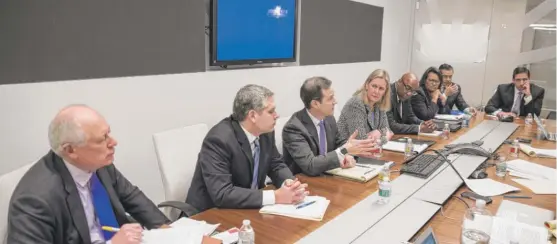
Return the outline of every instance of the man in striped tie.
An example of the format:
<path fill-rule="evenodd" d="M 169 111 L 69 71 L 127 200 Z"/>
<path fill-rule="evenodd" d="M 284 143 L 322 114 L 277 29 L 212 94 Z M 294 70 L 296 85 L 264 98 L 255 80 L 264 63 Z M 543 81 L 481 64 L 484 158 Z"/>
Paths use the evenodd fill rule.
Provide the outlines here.
<path fill-rule="evenodd" d="M 142 225 L 149 229 L 162 227 L 170 222 L 157 207 L 135 186 L 124 177 L 113 164 L 115 148 L 118 142 L 112 137 L 108 123 L 99 113 L 85 105 L 71 105 L 61 110 L 52 121 L 49 127 L 49 139 L 51 150 L 28 170 L 20 181 L 12 196 L 8 216 L 8 232 L 7 243 L 14 244 L 99 244 L 103 243 L 114 244 L 140 244 L 142 235 Z M 126 213 L 135 218 L 139 223 L 130 223 Z"/>
<path fill-rule="evenodd" d="M 304 82 L 300 89 L 300 96 L 305 108 L 293 114 L 293 115 L 285 125 L 282 133 L 283 137 L 283 153 L 285 161 L 295 175 L 301 172 L 310 176 L 317 176 L 326 171 L 337 168 L 347 168 L 354 167 L 356 162 L 353 156 L 362 156 L 371 157 L 371 153 L 374 149 L 374 145 L 373 140 L 369 139 L 363 140 L 356 140 L 357 131 L 346 141 L 341 138 L 333 115 L 336 102 L 334 91 L 331 86 L 332 82 L 324 77 L 311 77 Z"/>

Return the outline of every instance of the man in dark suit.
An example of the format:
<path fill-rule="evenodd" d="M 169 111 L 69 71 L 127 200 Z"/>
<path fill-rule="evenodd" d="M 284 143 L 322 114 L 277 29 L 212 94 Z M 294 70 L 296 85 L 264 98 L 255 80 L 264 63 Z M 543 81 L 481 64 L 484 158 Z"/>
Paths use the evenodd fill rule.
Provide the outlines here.
<path fill-rule="evenodd" d="M 441 96 L 445 96 L 446 100 L 444 106 L 439 109 L 438 114 L 450 114 L 452 109 L 455 105 L 459 110 L 472 115 L 476 114 L 475 108 L 468 106 L 462 95 L 461 88 L 458 84 L 452 82 L 454 71 L 452 66 L 448 64 L 443 64 L 438 68 L 442 75 L 443 84 L 441 88 Z"/>
<path fill-rule="evenodd" d="M 333 116 L 336 102 L 334 95 L 334 91 L 331 87 L 332 82 L 324 77 L 313 77 L 306 80 L 303 84 L 300 90 L 300 96 L 304 104 L 305 108 L 295 113 L 284 126 L 282 135 L 284 160 L 294 174 L 302 172 L 307 175 L 312 176 L 317 176 L 328 170 L 341 167 L 346 168 L 354 167 L 356 162 L 352 155 L 372 157 L 371 152 L 374 148 L 373 140 L 369 139 L 363 140 L 356 140 L 357 131 L 346 141 L 341 139 L 335 120 Z"/>
<path fill-rule="evenodd" d="M 435 130 L 435 125 L 431 120 L 425 121 L 425 122 L 417 118 L 413 112 L 410 101 L 411 97 L 416 94 L 416 91 L 420 89 L 417 77 L 411 73 L 405 73 L 399 80 L 391 84 L 391 109 L 387 113 L 390 129 L 396 134 L 417 134 L 420 132 L 429 133 Z"/>
<path fill-rule="evenodd" d="M 485 108 L 486 113 L 494 113 L 497 117 L 501 118 L 509 116 L 517 117 L 518 116 L 525 116 L 530 113 L 539 116 L 542 108 L 545 90 L 538 86 L 530 83 L 530 71 L 525 67 L 518 67 L 513 70 L 513 83 L 499 85 L 495 93 L 489 101 Z"/>
<path fill-rule="evenodd" d="M 83 105 L 73 105 L 65 108 L 59 112 L 51 123 L 49 129 L 49 140 L 52 150 L 30 168 L 20 181 L 11 198 L 8 216 L 8 234 L 7 243 L 36 244 L 76 244 L 86 243 L 137 244 L 141 242 L 142 227 L 138 224 L 130 224 L 126 216 L 127 212 L 140 223 L 148 228 L 158 228 L 170 222 L 147 197 L 121 174 L 112 163 L 117 142 L 110 134 L 110 127 L 102 116 L 92 109 Z M 117 233 L 102 230 L 101 225 L 120 228 Z"/>
<path fill-rule="evenodd" d="M 234 102 L 232 116 L 224 119 L 214 126 L 208 133 L 203 142 L 192 181 L 186 201 L 200 212 L 214 207 L 225 208 L 259 208 L 265 205 L 276 204 L 292 204 L 301 201 L 309 193 L 304 189 L 308 186 L 295 180 L 290 170 L 286 165 L 276 147 L 274 134 L 273 130 L 278 116 L 275 109 L 273 94 L 269 89 L 256 85 L 246 85 L 237 92 Z M 261 190 L 265 185 L 265 178 L 267 174 L 278 190 Z"/>

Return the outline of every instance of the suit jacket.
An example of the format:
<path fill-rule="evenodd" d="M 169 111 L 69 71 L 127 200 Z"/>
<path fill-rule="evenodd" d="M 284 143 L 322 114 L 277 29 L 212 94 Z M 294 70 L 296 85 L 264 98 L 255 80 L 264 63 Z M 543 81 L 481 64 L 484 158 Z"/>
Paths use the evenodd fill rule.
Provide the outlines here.
<path fill-rule="evenodd" d="M 440 114 L 450 114 L 452 109 L 455 104 L 458 109 L 458 110 L 463 111 L 467 108 L 469 107 L 469 106 L 464 99 L 462 95 L 461 88 L 457 83 L 458 91 L 450 96 L 448 96 L 444 106 L 441 107 L 438 112 Z M 444 88 L 441 89 L 444 90 Z"/>
<path fill-rule="evenodd" d="M 399 101 L 397 94 L 396 87 L 396 82 L 391 84 L 391 109 L 387 113 L 390 128 L 393 133 L 398 134 L 418 134 L 419 130 L 419 125 L 422 121 L 416 117 L 413 111 L 410 103 L 410 99 L 402 102 L 402 118 L 399 112 L 400 109 L 398 105 Z"/>
<path fill-rule="evenodd" d="M 338 130 L 334 116 L 329 116 L 324 119 L 325 130 L 327 145 L 327 154 L 323 156 L 319 154 L 319 141 L 318 132 L 306 109 L 302 109 L 294 114 L 284 126 L 282 134 L 283 142 L 283 154 L 285 162 L 294 174 L 302 172 L 307 175 L 312 176 L 317 176 L 326 171 L 332 169 L 340 167 L 339 159 L 335 149 L 343 145 L 346 141 L 341 139 Z"/>
<path fill-rule="evenodd" d="M 510 112 L 514 103 L 515 86 L 513 82 L 509 84 L 504 84 L 498 85 L 497 89 L 495 93 L 489 101 L 484 110 L 488 113 L 492 113 L 500 109 L 505 112 Z M 535 114 L 539 116 L 542 108 L 545 90 L 542 88 L 534 84 L 530 84 L 530 90 L 532 99 L 529 103 L 525 105 L 524 97 L 521 101 L 520 112 L 519 116 L 525 116 L 529 113 Z"/>
<path fill-rule="evenodd" d="M 412 96 L 411 100 L 412 106 L 413 111 L 417 118 L 425 121 L 433 119 L 438 112 L 440 107 L 442 107 L 441 103 L 439 98 L 438 103 L 434 103 L 429 95 L 430 94 L 426 94 L 425 88 L 421 87 L 417 92 L 416 95 Z"/>
<path fill-rule="evenodd" d="M 19 182 L 11 198 L 8 216 L 8 234 L 7 243 L 14 244 L 26 244 L 30 243 L 39 244 L 90 244 L 91 240 L 85 213 L 76 184 L 61 158 L 51 151 L 29 169 Z M 130 183 L 112 164 L 97 170 L 98 177 L 108 193 L 117 220 L 120 225 L 128 223 L 126 212 L 148 228 L 155 228 L 170 222 L 158 208 L 135 186 Z"/>
<path fill-rule="evenodd" d="M 251 147 L 244 131 L 238 122 L 231 117 L 228 117 L 216 124 L 208 133 L 203 142 L 186 201 L 200 212 L 214 207 L 225 208 L 258 208 L 262 207 L 263 194 L 262 190 L 256 189 L 250 189 L 253 177 L 254 163 Z M 265 187 L 265 175 L 269 176 L 277 188 L 281 186 L 284 180 L 294 178 L 290 170 L 283 161 L 282 157 L 276 148 L 274 132 L 259 135 L 260 155 L 259 153 L 258 183 L 259 189 Z"/>
<path fill-rule="evenodd" d="M 357 139 L 366 139 L 368 133 L 374 130 L 382 131 L 386 129 L 390 129 L 387 116 L 386 111 L 381 111 L 377 105 L 372 109 L 366 104 L 365 104 L 360 95 L 355 95 L 347 101 L 342 110 L 338 122 L 338 127 L 340 136 L 343 140 L 347 140 L 355 130 L 358 130 Z"/>

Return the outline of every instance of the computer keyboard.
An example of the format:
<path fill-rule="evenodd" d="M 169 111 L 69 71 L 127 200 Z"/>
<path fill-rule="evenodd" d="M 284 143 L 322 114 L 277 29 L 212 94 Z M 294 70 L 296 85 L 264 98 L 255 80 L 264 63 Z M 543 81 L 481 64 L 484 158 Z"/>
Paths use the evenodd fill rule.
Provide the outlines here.
<path fill-rule="evenodd" d="M 402 166 L 401 171 L 403 173 L 409 174 L 417 177 L 424 178 L 428 177 L 443 164 L 443 158 L 437 155 L 427 154 L 421 154 L 415 158 L 411 161 Z"/>

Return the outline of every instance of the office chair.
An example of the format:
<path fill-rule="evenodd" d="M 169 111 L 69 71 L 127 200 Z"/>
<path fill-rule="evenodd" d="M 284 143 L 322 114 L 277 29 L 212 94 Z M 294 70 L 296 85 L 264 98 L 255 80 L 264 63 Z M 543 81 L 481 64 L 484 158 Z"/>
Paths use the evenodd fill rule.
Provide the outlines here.
<path fill-rule="evenodd" d="M 6 243 L 7 235 L 8 214 L 10 201 L 12 194 L 20 180 L 23 176 L 29 169 L 34 163 L 32 163 L 0 176 L 0 243 Z"/>
<path fill-rule="evenodd" d="M 546 119 L 555 120 L 556 120 L 556 111 L 550 111 L 547 116 Z"/>

